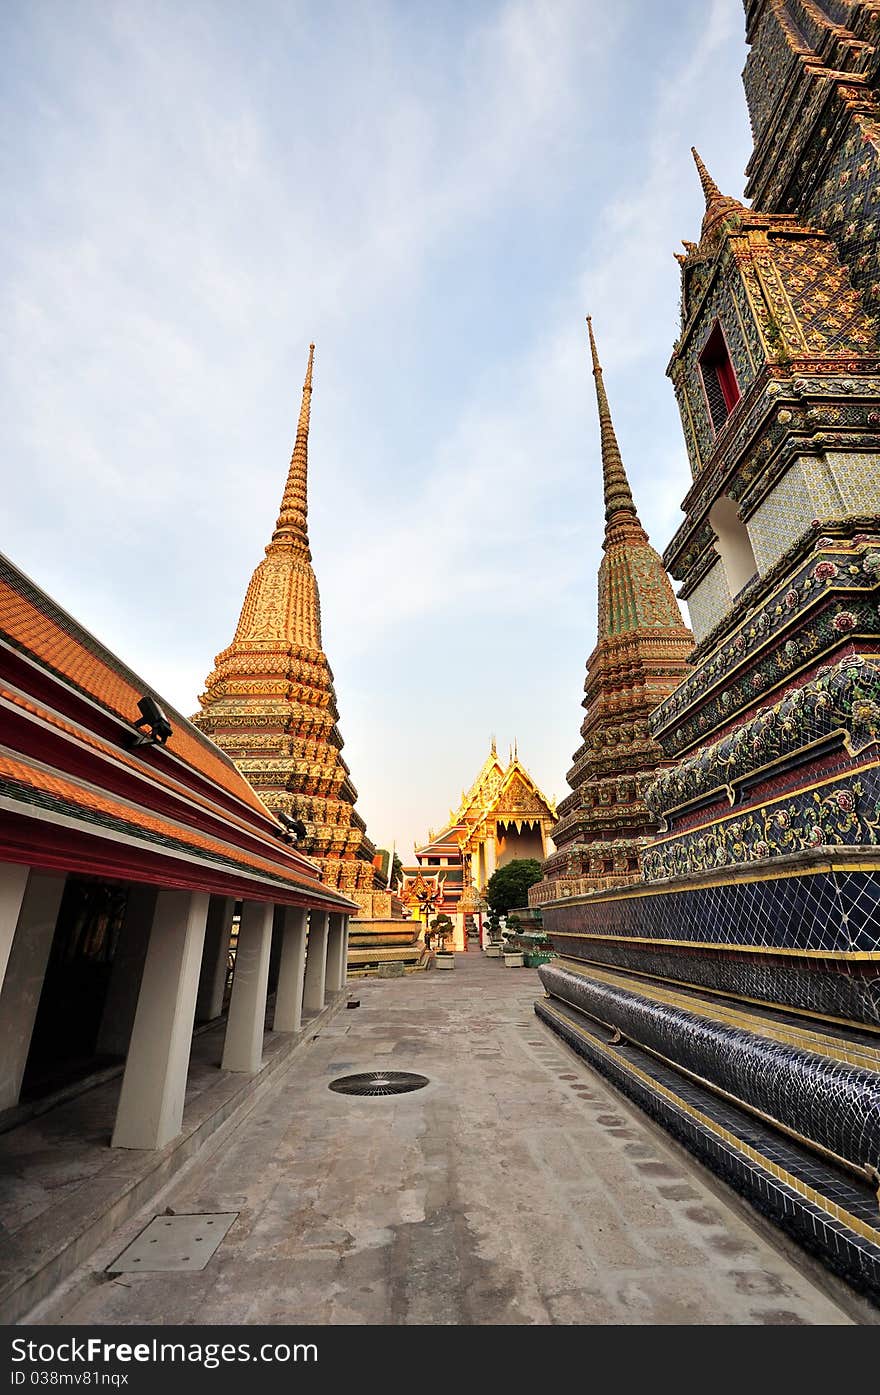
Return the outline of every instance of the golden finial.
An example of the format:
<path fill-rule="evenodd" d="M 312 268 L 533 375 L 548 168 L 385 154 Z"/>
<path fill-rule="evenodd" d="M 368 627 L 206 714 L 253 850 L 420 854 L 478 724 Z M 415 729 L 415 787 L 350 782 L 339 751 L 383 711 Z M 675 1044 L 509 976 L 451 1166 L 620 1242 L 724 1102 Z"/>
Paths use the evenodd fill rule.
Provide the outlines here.
<path fill-rule="evenodd" d="M 308 447 L 314 354 L 315 346 L 313 342 L 310 347 L 295 441 L 280 511 L 272 541 L 285 540 L 296 540 L 308 551 L 307 515 Z"/>
<path fill-rule="evenodd" d="M 612 514 L 624 510 L 630 513 L 638 521 L 634 503 L 614 430 L 593 330 L 591 316 L 587 315 L 587 321 L 596 390 L 599 417 L 606 520 L 610 520 Z"/>
<path fill-rule="evenodd" d="M 738 200 L 723 194 L 709 174 L 695 147 L 691 149 L 705 197 L 706 207 L 702 225 L 701 238 L 704 238 L 730 215 L 742 214 L 746 212 L 745 208 Z"/>
<path fill-rule="evenodd" d="M 692 146 L 691 151 L 705 196 L 707 210 L 713 201 L 724 197 L 716 184 L 709 174 L 696 148 Z"/>

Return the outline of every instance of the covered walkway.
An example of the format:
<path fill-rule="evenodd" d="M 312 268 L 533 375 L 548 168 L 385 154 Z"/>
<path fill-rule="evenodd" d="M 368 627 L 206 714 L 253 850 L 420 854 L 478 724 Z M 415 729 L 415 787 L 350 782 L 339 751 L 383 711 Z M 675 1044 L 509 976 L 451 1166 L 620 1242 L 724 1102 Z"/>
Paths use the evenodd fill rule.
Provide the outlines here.
<path fill-rule="evenodd" d="M 258 1105 L 209 1157 L 201 1157 L 140 1215 L 126 1222 L 32 1318 L 76 1323 L 635 1324 L 836 1324 L 866 1319 L 862 1309 L 814 1271 L 798 1251 L 764 1232 L 740 1203 L 569 1052 L 533 1015 L 533 1001 L 541 990 L 537 974 L 473 954 L 457 956 L 456 971 L 348 985 L 361 1007 L 337 1012 L 297 1053 L 295 1068 L 280 1071 Z M 124 1273 L 101 1283 L 105 1270 L 149 1220 L 167 1206 L 178 1212 L 235 1212 L 238 1216 L 207 1266 L 199 1272 Z M 353 1098 L 326 1088 L 337 1077 L 369 1069 L 416 1071 L 430 1078 L 427 1088 L 391 1098 Z"/>

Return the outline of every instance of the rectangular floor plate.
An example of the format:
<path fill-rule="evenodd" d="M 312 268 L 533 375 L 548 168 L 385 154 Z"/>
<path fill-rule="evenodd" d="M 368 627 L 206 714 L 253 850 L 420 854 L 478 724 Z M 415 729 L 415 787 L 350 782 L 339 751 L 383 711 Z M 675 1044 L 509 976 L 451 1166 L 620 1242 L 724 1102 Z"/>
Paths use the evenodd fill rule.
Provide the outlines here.
<path fill-rule="evenodd" d="M 140 1234 L 107 1268 L 107 1273 L 130 1273 L 141 1272 L 203 1270 L 238 1216 L 237 1213 L 163 1215 L 155 1217 Z"/>

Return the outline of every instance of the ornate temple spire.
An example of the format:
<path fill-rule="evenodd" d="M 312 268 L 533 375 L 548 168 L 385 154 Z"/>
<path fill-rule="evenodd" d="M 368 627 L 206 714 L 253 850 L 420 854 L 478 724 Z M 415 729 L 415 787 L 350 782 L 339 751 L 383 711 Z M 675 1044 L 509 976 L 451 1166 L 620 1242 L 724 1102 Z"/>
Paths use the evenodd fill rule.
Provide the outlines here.
<path fill-rule="evenodd" d="M 692 146 L 691 150 L 698 172 L 705 197 L 707 210 L 711 207 L 712 201 L 723 197 L 718 187 L 710 175 L 696 148 Z"/>
<path fill-rule="evenodd" d="M 732 214 L 741 214 L 747 211 L 740 201 L 722 193 L 710 175 L 695 147 L 690 147 L 698 173 L 705 198 L 706 206 L 702 227 L 701 240 L 726 218 Z"/>
<path fill-rule="evenodd" d="M 319 862 L 325 882 L 348 892 L 370 893 L 383 887 L 373 862 L 375 851 L 355 806 L 357 794 L 344 758 L 333 678 L 322 644 L 320 595 L 308 543 L 307 524 L 308 439 L 315 345 L 311 343 L 295 442 L 277 523 L 264 555 L 251 577 L 232 642 L 217 657 L 193 721 L 230 756 L 270 809 L 295 817 L 307 827 L 307 837 L 299 849 Z"/>
<path fill-rule="evenodd" d="M 280 511 L 272 541 L 298 541 L 308 552 L 307 512 L 308 440 L 314 355 L 315 344 L 309 345 L 309 356 L 295 441 Z"/>
<path fill-rule="evenodd" d="M 595 380 L 600 428 L 604 489 L 605 513 L 606 520 L 610 522 L 613 515 L 626 510 L 638 523 L 638 518 L 614 429 L 592 328 L 591 316 L 587 316 L 587 321 Z"/>

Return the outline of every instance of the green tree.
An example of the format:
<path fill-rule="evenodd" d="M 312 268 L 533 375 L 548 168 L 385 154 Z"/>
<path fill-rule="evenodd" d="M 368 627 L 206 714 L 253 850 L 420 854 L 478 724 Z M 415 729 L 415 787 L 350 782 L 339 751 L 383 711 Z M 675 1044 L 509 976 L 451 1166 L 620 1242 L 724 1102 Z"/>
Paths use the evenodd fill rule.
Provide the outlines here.
<path fill-rule="evenodd" d="M 498 916 L 505 915 L 510 909 L 526 906 L 528 898 L 528 889 L 542 878 L 541 863 L 535 859 L 515 859 L 494 872 L 488 882 L 486 896 L 490 911 Z"/>

